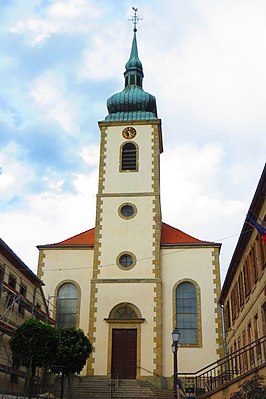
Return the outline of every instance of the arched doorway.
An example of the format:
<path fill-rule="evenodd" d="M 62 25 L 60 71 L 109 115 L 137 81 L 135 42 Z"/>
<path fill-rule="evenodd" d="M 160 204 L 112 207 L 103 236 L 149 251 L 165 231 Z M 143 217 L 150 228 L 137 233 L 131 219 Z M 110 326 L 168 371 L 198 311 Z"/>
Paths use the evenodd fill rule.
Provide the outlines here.
<path fill-rule="evenodd" d="M 136 379 L 138 369 L 140 353 L 140 325 L 144 320 L 141 316 L 140 312 L 134 305 L 127 303 L 121 303 L 113 308 L 110 313 L 109 318 L 105 320 L 110 323 L 111 347 L 111 356 L 110 373 L 113 378 L 119 377 L 125 379 Z"/>

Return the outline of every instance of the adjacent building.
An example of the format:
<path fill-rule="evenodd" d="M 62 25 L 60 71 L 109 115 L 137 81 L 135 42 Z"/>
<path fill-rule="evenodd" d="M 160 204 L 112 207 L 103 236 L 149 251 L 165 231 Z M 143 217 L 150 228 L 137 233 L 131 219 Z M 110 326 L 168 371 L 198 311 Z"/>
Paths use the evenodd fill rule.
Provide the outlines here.
<path fill-rule="evenodd" d="M 225 326 L 227 350 L 228 354 L 232 353 L 240 349 L 266 335 L 266 245 L 263 232 L 266 226 L 266 167 L 265 165 L 262 174 L 252 201 L 230 264 L 221 293 L 220 302 L 224 308 L 225 316 Z M 262 355 L 263 345 L 258 345 L 255 352 L 253 350 L 250 352 L 252 356 L 250 360 L 257 364 L 261 361 L 265 361 L 265 354 Z M 248 361 L 247 357 L 238 357 L 235 363 L 235 368 L 237 372 L 248 366 Z"/>
<path fill-rule="evenodd" d="M 45 322 L 53 323 L 48 310 L 48 305 L 45 299 L 43 288 L 43 283 L 25 264 L 11 249 L 1 238 L 0 240 L 0 382 L 2 387 L 9 383 L 5 378 L 11 364 L 11 355 L 9 345 L 10 336 L 14 330 L 30 317 L 34 317 Z M 5 383 L 1 383 L 4 379 Z"/>
<path fill-rule="evenodd" d="M 81 327 L 88 335 L 95 349 L 84 371 L 83 375 L 109 376 L 120 373 L 122 378 L 143 379 L 170 378 L 173 373 L 173 357 L 171 349 L 173 329 L 177 327 L 180 332 L 179 367 L 182 372 L 193 372 L 223 355 L 222 329 L 221 316 L 218 300 L 220 293 L 220 277 L 219 260 L 220 244 L 197 239 L 169 225 L 162 222 L 160 196 L 160 155 L 163 150 L 161 122 L 157 115 L 156 98 L 142 89 L 143 69 L 138 56 L 136 33 L 135 28 L 130 56 L 126 65 L 124 91 L 115 94 L 107 100 L 108 116 L 99 125 L 101 136 L 98 192 L 96 203 L 96 227 L 58 243 L 38 246 L 39 252 L 38 275 L 45 283 L 45 293 L 55 305 L 54 317 L 58 326 Z"/>

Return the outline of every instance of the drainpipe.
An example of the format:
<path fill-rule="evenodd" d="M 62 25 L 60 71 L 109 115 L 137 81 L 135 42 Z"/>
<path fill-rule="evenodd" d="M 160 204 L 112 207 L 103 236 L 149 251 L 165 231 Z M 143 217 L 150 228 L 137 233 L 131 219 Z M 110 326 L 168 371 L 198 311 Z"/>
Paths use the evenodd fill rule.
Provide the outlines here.
<path fill-rule="evenodd" d="M 219 303 L 218 304 L 221 309 L 222 317 L 222 329 L 223 341 L 224 355 L 226 358 L 225 365 L 226 379 L 230 379 L 230 368 L 229 363 L 227 360 L 228 353 L 227 352 L 226 334 L 225 327 L 225 316 L 224 305 L 223 305 Z"/>
<path fill-rule="evenodd" d="M 226 358 L 227 355 L 227 347 L 226 340 L 225 323 L 225 318 L 224 305 L 223 305 L 219 303 L 218 302 L 219 308 L 220 306 L 222 313 L 221 311 L 222 315 L 222 328 L 223 342 L 224 354 Z"/>

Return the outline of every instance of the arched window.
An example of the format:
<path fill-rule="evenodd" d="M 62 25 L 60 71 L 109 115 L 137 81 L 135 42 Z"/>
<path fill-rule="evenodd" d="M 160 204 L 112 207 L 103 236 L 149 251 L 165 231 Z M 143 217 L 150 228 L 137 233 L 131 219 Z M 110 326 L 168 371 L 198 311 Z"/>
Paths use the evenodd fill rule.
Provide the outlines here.
<path fill-rule="evenodd" d="M 179 344 L 190 344 L 195 345 L 199 344 L 199 335 L 198 316 L 197 289 L 193 283 L 189 282 L 183 282 L 177 286 L 176 291 L 176 326 L 180 332 Z"/>
<path fill-rule="evenodd" d="M 59 328 L 63 327 L 67 328 L 76 327 L 77 316 L 78 294 L 77 288 L 74 284 L 70 283 L 65 283 L 60 287 L 58 291 L 57 304 L 57 309 L 56 326 Z"/>
<path fill-rule="evenodd" d="M 122 147 L 122 162 L 121 169 L 124 170 L 129 170 L 136 171 L 137 169 L 137 149 L 136 144 L 126 142 Z"/>
<path fill-rule="evenodd" d="M 119 320 L 135 320 L 141 318 L 140 310 L 133 305 L 128 303 L 121 303 L 113 308 L 109 316 L 110 319 Z"/>

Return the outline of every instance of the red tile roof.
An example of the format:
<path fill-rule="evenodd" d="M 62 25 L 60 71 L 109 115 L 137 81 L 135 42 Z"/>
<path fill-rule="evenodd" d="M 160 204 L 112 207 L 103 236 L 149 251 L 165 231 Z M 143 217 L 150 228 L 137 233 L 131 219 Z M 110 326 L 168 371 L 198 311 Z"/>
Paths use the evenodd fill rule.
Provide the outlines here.
<path fill-rule="evenodd" d="M 186 245 L 193 244 L 199 245 L 210 244 L 214 244 L 207 241 L 203 241 L 195 238 L 167 224 L 162 223 L 161 236 L 161 244 L 162 246 L 186 244 Z M 74 246 L 94 246 L 95 228 L 91 229 L 86 231 L 67 239 L 57 243 L 42 246 L 38 246 L 38 248 L 43 247 L 51 247 Z"/>
<path fill-rule="evenodd" d="M 60 246 L 69 245 L 94 245 L 95 228 L 93 228 L 91 229 L 86 231 L 67 239 L 52 245 Z"/>
<path fill-rule="evenodd" d="M 165 223 L 162 223 L 161 236 L 161 245 L 188 244 L 210 244 L 210 242 L 200 240 L 193 237 L 176 228 L 173 227 Z"/>

